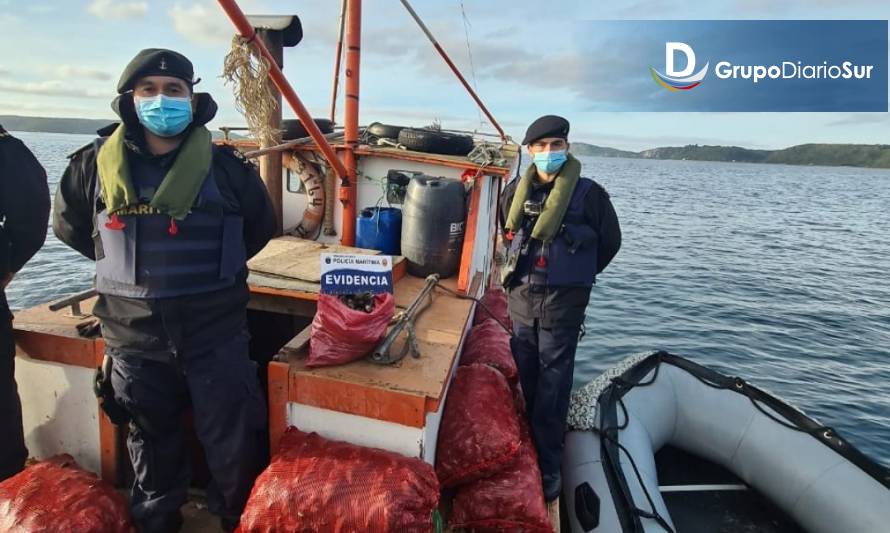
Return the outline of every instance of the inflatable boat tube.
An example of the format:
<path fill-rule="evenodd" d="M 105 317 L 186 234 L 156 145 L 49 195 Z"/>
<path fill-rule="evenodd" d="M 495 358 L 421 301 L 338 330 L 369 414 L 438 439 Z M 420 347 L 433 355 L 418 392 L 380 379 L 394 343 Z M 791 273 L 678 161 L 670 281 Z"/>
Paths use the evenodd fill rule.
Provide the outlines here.
<path fill-rule="evenodd" d="M 809 533 L 868 532 L 888 531 L 890 527 L 890 470 L 869 459 L 835 432 L 772 395 L 736 377 L 728 377 L 677 356 L 662 352 L 631 359 L 573 394 L 563 465 L 563 492 L 572 532 L 623 533 L 678 532 L 659 486 L 654 453 L 668 445 L 725 468 L 740 479 L 740 487 L 752 489 Z"/>

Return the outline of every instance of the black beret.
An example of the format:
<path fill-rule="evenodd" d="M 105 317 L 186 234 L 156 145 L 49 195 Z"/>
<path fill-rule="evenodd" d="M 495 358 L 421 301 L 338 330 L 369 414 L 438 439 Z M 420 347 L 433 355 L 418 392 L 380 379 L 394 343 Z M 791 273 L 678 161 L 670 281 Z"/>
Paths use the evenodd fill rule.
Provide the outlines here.
<path fill-rule="evenodd" d="M 156 75 L 170 76 L 182 79 L 191 85 L 198 82 L 194 78 L 194 71 L 192 63 L 183 55 L 172 50 L 151 48 L 140 51 L 129 63 L 124 70 L 119 81 L 117 89 L 120 94 L 132 90 L 136 81 L 140 78 L 147 76 Z"/>
<path fill-rule="evenodd" d="M 545 115 L 535 120 L 528 128 L 526 132 L 525 137 L 521 144 L 525 146 L 543 138 L 552 137 L 567 139 L 569 132 L 570 124 L 565 118 L 554 115 Z"/>

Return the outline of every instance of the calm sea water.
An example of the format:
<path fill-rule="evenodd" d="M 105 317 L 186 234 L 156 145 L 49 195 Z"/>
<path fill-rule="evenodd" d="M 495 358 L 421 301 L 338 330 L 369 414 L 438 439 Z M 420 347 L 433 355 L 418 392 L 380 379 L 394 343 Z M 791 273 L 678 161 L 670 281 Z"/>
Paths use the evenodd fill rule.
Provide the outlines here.
<path fill-rule="evenodd" d="M 665 349 L 732 375 L 739 375 L 778 394 L 840 432 L 869 455 L 890 466 L 890 236 L 890 171 L 840 168 L 585 158 L 585 170 L 609 190 L 623 225 L 624 243 L 619 255 L 600 277 L 588 310 L 587 335 L 582 339 L 576 367 L 576 385 L 582 384 L 630 354 Z M 46 245 L 22 271 L 7 292 L 14 307 L 24 307 L 89 287 L 93 264 L 49 236 Z M 90 136 L 35 133 L 18 133 L 47 168 L 52 191 L 65 168 L 67 154 L 90 141 Z"/>

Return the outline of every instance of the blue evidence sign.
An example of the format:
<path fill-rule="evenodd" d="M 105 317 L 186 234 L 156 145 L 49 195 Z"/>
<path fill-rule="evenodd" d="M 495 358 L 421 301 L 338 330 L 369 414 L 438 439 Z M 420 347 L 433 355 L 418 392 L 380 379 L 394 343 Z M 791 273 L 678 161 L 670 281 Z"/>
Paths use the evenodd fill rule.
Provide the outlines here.
<path fill-rule="evenodd" d="M 596 53 L 588 54 L 583 76 L 599 98 L 593 105 L 599 110 L 626 111 L 799 112 L 888 112 L 888 20 L 752 20 L 722 21 L 592 21 L 583 24 L 581 47 L 591 52 L 608 48 L 622 51 L 620 61 Z M 604 75 L 619 94 L 611 95 L 600 86 Z"/>
<path fill-rule="evenodd" d="M 369 292 L 376 294 L 389 292 L 393 293 L 392 256 L 383 255 L 348 254 L 335 253 L 321 254 L 321 294 L 351 294 Z"/>

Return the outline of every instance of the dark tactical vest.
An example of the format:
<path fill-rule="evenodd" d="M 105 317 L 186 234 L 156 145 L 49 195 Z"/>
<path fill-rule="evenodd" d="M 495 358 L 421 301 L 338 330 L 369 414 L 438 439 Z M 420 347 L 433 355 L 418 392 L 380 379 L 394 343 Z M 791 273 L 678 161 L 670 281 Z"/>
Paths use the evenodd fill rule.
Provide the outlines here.
<path fill-rule="evenodd" d="M 101 199 L 101 186 L 97 181 L 94 205 L 96 215 L 93 234 L 96 250 L 96 291 L 102 294 L 138 298 L 162 298 L 203 293 L 230 287 L 235 283 L 236 275 L 246 266 L 246 254 L 243 236 L 243 217 L 224 213 L 224 202 L 213 175 L 212 166 L 205 179 L 190 213 L 182 220 L 173 220 L 170 216 L 157 213 L 147 205 L 164 178 L 165 170 L 141 158 L 130 158 L 133 185 L 141 201 L 139 205 L 129 207 L 110 217 Z M 99 139 L 95 145 L 97 154 L 103 140 Z"/>
<path fill-rule="evenodd" d="M 558 286 L 591 287 L 595 282 L 597 263 L 597 236 L 595 230 L 589 226 L 584 217 L 584 199 L 594 183 L 591 179 L 580 178 L 574 190 L 560 229 L 551 243 L 544 245 L 540 240 L 529 237 L 535 221 L 529 217 L 524 218 L 522 226 L 514 235 L 510 245 L 510 254 L 518 254 L 515 271 L 511 279 L 536 287 Z M 547 193 L 543 187 L 532 192 L 530 200 L 544 203 Z"/>

